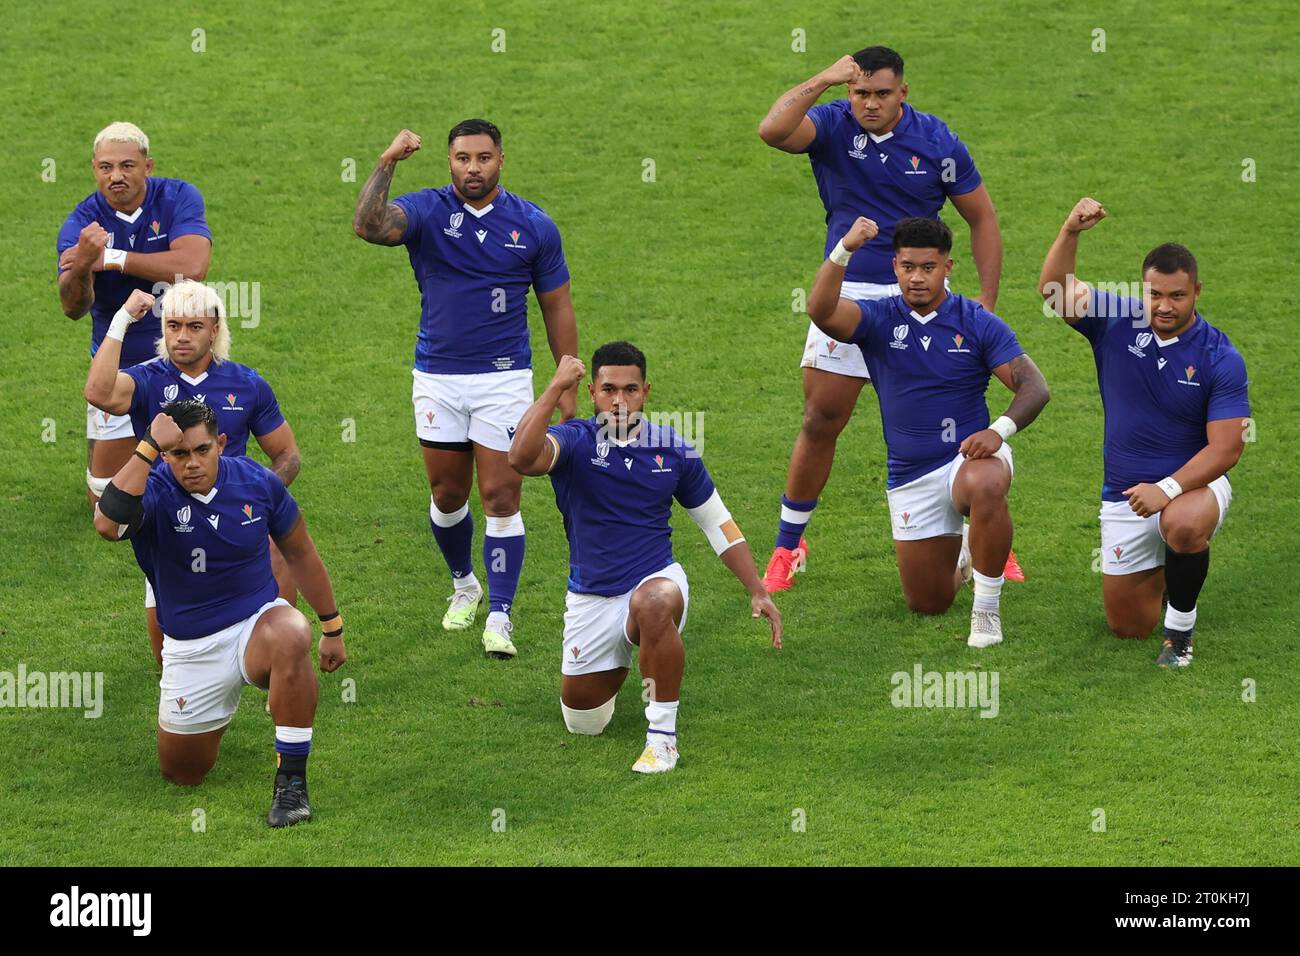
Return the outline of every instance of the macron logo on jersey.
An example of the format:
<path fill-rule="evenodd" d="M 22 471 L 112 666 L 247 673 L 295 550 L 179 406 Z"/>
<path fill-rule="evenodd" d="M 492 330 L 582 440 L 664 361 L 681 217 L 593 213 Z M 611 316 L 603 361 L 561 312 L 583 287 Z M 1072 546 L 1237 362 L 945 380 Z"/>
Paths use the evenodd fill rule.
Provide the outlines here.
<path fill-rule="evenodd" d="M 484 242 L 488 234 L 486 230 L 477 230 L 475 234 L 481 245 Z"/>
<path fill-rule="evenodd" d="M 218 530 L 219 515 L 213 514 L 206 517 L 214 530 Z"/>

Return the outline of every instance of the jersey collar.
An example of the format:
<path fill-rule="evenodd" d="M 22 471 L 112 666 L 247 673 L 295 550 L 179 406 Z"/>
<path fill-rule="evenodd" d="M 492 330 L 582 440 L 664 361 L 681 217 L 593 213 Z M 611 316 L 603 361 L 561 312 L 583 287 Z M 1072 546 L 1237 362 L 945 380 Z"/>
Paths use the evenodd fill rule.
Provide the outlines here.
<path fill-rule="evenodd" d="M 914 310 L 910 310 L 909 314 L 911 318 L 922 324 L 926 324 L 938 316 L 939 312 L 935 310 L 926 315 L 921 315 Z"/>
<path fill-rule="evenodd" d="M 1159 336 L 1153 334 L 1153 338 L 1158 347 L 1163 348 L 1170 346 L 1180 341 L 1183 335 L 1189 335 L 1193 333 L 1203 321 L 1199 313 L 1195 313 L 1194 321 L 1182 334 L 1163 341 Z"/>
<path fill-rule="evenodd" d="M 211 490 L 205 494 L 189 493 L 190 496 L 205 504 L 210 504 L 217 494 L 223 481 L 224 459 L 219 458 L 218 465 L 218 476 Z"/>
<path fill-rule="evenodd" d="M 894 137 L 896 133 L 902 133 L 910 118 L 911 108 L 907 103 L 902 104 L 902 112 L 899 121 L 891 131 L 879 136 L 868 132 L 867 134 L 871 141 L 877 144 L 884 142 Z"/>
<path fill-rule="evenodd" d="M 464 209 L 469 212 L 477 218 L 481 218 L 490 212 L 494 207 L 496 203 L 490 203 L 481 209 L 474 207 L 466 202 L 462 203 Z"/>

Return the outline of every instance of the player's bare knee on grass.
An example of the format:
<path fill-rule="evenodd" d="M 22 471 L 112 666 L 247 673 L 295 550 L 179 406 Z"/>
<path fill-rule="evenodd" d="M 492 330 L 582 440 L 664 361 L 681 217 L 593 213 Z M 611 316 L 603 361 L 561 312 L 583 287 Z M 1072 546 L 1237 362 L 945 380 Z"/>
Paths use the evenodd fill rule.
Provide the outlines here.
<path fill-rule="evenodd" d="M 1108 626 L 1114 636 L 1123 639 L 1141 639 L 1150 635 L 1159 622 L 1159 609 L 1152 613 L 1143 613 L 1130 610 L 1114 611 L 1108 608 L 1106 613 Z"/>
<path fill-rule="evenodd" d="M 923 591 L 905 591 L 904 595 L 908 607 L 912 612 L 925 615 L 940 615 L 946 612 L 952 604 L 956 593 L 946 593 L 942 591 L 927 590 Z"/>

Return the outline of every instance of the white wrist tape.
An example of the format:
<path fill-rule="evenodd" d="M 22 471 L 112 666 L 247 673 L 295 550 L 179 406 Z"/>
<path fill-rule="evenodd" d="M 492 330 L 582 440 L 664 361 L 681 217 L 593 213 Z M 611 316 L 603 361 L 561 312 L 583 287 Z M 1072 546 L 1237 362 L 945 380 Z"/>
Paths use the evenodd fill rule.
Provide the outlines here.
<path fill-rule="evenodd" d="M 686 510 L 704 532 L 715 553 L 720 555 L 731 547 L 745 540 L 740 530 L 715 489 L 711 497 L 704 504 Z"/>
<path fill-rule="evenodd" d="M 1182 494 L 1183 490 L 1178 482 L 1171 476 L 1159 480 L 1156 484 L 1167 496 L 1171 500 Z"/>
<path fill-rule="evenodd" d="M 106 333 L 106 337 L 122 342 L 127 330 L 134 320 L 123 307 L 118 310 L 115 314 Z"/>
<path fill-rule="evenodd" d="M 128 251 L 119 249 L 107 249 L 103 252 L 105 269 L 115 268 L 123 272 Z"/>
<path fill-rule="evenodd" d="M 841 239 L 837 244 L 828 257 L 830 261 L 842 267 L 847 267 L 853 254 L 845 248 Z"/>
<path fill-rule="evenodd" d="M 1005 441 L 1014 435 L 1017 431 L 1018 427 L 1014 421 L 1007 416 L 1002 415 L 988 427 L 994 431 Z"/>

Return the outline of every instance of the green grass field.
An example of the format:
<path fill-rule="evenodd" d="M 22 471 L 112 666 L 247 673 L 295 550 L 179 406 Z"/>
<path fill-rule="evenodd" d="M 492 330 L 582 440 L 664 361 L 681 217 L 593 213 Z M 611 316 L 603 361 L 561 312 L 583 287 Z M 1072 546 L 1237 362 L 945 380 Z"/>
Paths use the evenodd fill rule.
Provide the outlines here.
<path fill-rule="evenodd" d="M 103 671 L 107 705 L 97 721 L 70 710 L 0 709 L 0 864 L 1295 864 L 1300 857 L 1296 580 L 1297 341 L 1290 326 L 1297 203 L 1298 39 L 1290 4 L 1269 0 L 1232 10 L 1201 2 L 1049 10 L 1037 3 L 817 10 L 797 3 L 582 3 L 522 4 L 228 3 L 207 13 L 147 2 L 111 19 L 76 5 L 18 3 L 0 40 L 8 171 L 0 185 L 6 345 L 0 352 L 1 671 Z M 969 144 L 999 211 L 1006 248 L 999 308 L 1053 386 L 1045 416 L 1016 440 L 1015 543 L 1030 580 L 1004 591 L 1005 644 L 979 653 L 965 646 L 970 592 L 942 619 L 911 616 L 900 596 L 884 502 L 884 451 L 875 399 L 865 393 L 811 527 L 812 568 L 782 597 L 787 646 L 774 652 L 737 584 L 682 514 L 676 551 L 693 581 L 678 771 L 650 780 L 629 773 L 645 729 L 634 671 L 603 739 L 569 737 L 558 714 L 558 672 L 567 551 L 548 481 L 525 485 L 529 552 L 515 614 L 520 657 L 508 665 L 483 658 L 476 631 L 450 636 L 437 627 L 449 587 L 427 523 L 428 492 L 411 426 L 409 373 L 419 302 L 404 251 L 365 246 L 349 229 L 354 199 L 379 153 L 404 125 L 425 135 L 426 149 L 398 168 L 394 192 L 447 183 L 441 139 L 456 120 L 483 114 L 505 131 L 505 187 L 543 205 L 563 231 L 584 355 L 609 338 L 631 338 L 648 352 L 655 410 L 705 414 L 704 458 L 762 562 L 770 552 L 787 458 L 800 421 L 799 359 L 807 324 L 790 303 L 819 266 L 824 224 L 807 162 L 763 146 L 754 128 L 776 95 L 854 49 L 879 41 L 904 54 L 914 106 L 941 115 Z M 349 664 L 323 679 L 311 776 L 315 821 L 285 832 L 267 831 L 273 735 L 260 693 L 248 689 L 209 781 L 192 791 L 163 784 L 153 750 L 158 684 L 143 625 L 140 576 L 130 549 L 96 537 L 84 499 L 84 383 L 89 324 L 63 318 L 54 281 L 54 236 L 70 209 L 95 188 L 88 163 L 93 134 L 113 119 L 132 119 L 151 136 L 158 175 L 184 177 L 203 190 L 215 239 L 210 280 L 260 283 L 261 325 L 234 329 L 234 356 L 271 380 L 305 454 L 294 486 L 347 615 Z M 1161 240 L 1185 241 L 1201 259 L 1203 314 L 1230 335 L 1248 362 L 1258 436 L 1233 474 L 1236 498 L 1202 596 L 1195 665 L 1185 674 L 1156 669 L 1157 641 L 1117 641 L 1106 631 L 1095 572 L 1102 417 L 1086 341 L 1043 313 L 1034 285 L 1042 258 L 1068 208 L 1085 193 L 1104 199 L 1111 217 L 1082 243 L 1085 278 L 1135 281 L 1142 254 Z M 1000 713 L 891 707 L 891 674 L 987 668 L 1000 674 Z M 947 210 L 958 236 L 954 289 L 977 291 L 965 225 Z M 533 342 L 539 387 L 554 369 L 538 320 Z M 506 52 L 491 52 L 493 28 L 506 30 Z M 806 52 L 792 52 L 792 30 L 806 30 Z"/>

